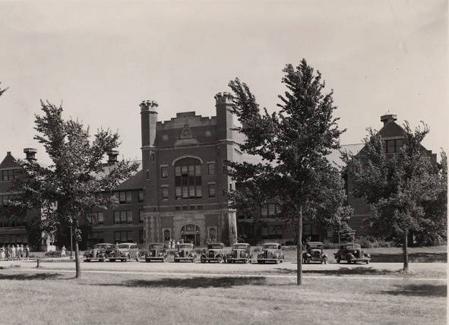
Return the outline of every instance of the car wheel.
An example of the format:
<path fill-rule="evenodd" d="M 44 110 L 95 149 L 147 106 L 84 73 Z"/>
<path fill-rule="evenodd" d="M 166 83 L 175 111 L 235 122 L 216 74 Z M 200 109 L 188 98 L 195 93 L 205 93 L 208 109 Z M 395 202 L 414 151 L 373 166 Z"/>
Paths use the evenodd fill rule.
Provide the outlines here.
<path fill-rule="evenodd" d="M 86 259 L 85 262 L 90 262 L 90 259 Z"/>
<path fill-rule="evenodd" d="M 112 262 L 115 262 L 115 259 L 111 259 L 108 261 Z"/>
<path fill-rule="evenodd" d="M 340 263 L 340 259 L 338 257 L 336 260 L 339 265 Z"/>
<path fill-rule="evenodd" d="M 367 266 L 369 263 L 368 259 L 366 262 Z"/>

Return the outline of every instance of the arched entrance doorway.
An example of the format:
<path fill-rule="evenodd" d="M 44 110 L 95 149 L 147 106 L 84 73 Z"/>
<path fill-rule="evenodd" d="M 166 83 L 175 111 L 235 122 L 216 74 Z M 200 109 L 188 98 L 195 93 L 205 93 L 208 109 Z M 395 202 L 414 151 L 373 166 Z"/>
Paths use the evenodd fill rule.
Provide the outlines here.
<path fill-rule="evenodd" d="M 200 246 L 200 230 L 199 226 L 192 224 L 187 224 L 189 225 L 184 225 L 181 229 L 181 239 L 186 243 L 192 243 L 196 246 Z"/>

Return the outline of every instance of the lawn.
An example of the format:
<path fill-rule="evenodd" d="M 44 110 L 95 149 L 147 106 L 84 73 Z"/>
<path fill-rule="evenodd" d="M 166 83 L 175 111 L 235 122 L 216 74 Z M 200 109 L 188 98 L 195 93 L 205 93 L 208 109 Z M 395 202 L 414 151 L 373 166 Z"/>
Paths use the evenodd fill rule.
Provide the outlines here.
<path fill-rule="evenodd" d="M 295 287 L 293 278 L 267 278 L 263 276 L 241 277 L 237 276 L 209 277 L 191 277 L 181 276 L 172 277 L 149 275 L 103 274 L 84 273 L 81 280 L 73 279 L 71 273 L 21 271 L 12 269 L 0 270 L 0 324 L 197 324 L 387 324 L 446 324 L 446 281 L 420 281 L 412 279 L 382 280 L 369 280 L 345 278 L 307 278 L 301 288 Z"/>
<path fill-rule="evenodd" d="M 433 246 L 431 247 L 412 247 L 408 248 L 410 262 L 447 262 L 447 246 Z M 372 258 L 372 262 L 389 263 L 395 262 L 396 263 L 401 263 L 403 259 L 401 247 L 391 247 L 387 248 L 368 248 L 363 249 L 370 254 Z M 296 261 L 296 247 L 291 246 L 284 248 L 286 260 L 289 261 Z M 324 252 L 328 257 L 330 262 L 335 263 L 334 254 L 338 249 L 325 249 Z"/>

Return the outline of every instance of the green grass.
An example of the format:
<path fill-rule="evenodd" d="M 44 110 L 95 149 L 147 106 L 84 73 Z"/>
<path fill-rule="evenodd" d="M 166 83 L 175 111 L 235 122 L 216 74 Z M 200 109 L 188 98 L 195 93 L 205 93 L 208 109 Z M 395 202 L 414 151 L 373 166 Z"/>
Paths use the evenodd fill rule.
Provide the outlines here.
<path fill-rule="evenodd" d="M 158 277 L 147 275 L 101 274 L 84 273 L 81 280 L 71 278 L 72 274 L 44 273 L 25 272 L 12 269 L 0 271 L 0 324 L 196 324 L 386 324 L 446 324 L 446 285 L 444 281 L 387 280 L 365 280 L 345 278 L 304 279 L 304 285 L 298 289 L 291 278 L 267 278 L 263 276 L 241 277 L 237 276 L 209 277 Z"/>
<path fill-rule="evenodd" d="M 447 262 L 447 246 L 433 246 L 431 247 L 412 247 L 408 248 L 410 262 Z M 401 263 L 403 259 L 402 254 L 402 247 L 391 247 L 389 248 L 367 248 L 363 250 L 369 253 L 372 258 L 372 262 L 392 262 Z M 296 247 L 291 246 L 284 249 L 286 261 L 296 262 Z M 324 251 L 331 263 L 335 263 L 334 254 L 338 249 L 325 249 Z"/>

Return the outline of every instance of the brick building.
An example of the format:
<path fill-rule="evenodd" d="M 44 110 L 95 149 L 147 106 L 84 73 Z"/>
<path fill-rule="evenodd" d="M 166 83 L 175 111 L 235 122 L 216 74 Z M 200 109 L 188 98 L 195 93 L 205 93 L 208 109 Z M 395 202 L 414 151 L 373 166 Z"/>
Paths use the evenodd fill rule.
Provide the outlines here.
<path fill-rule="evenodd" d="M 23 215 L 15 215 L 7 208 L 10 200 L 14 199 L 19 193 L 15 192 L 12 187 L 14 179 L 18 177 L 22 174 L 21 168 L 16 159 L 12 156 L 11 152 L 7 152 L 6 156 L 0 164 L 0 204 L 2 208 L 0 211 L 0 246 L 6 244 L 28 243 L 28 234 L 26 229 L 25 216 Z"/>
<path fill-rule="evenodd" d="M 216 117 L 203 117 L 191 112 L 177 113 L 176 117 L 163 122 L 157 120 L 157 104 L 148 101 L 141 103 L 142 156 L 142 168 L 144 176 L 144 203 L 143 212 L 145 238 L 147 242 L 175 240 L 179 241 L 192 242 L 196 245 L 204 245 L 210 241 L 221 241 L 227 244 L 235 242 L 237 237 L 236 211 L 230 208 L 227 196 L 228 190 L 232 190 L 235 186 L 228 174 L 225 165 L 225 160 L 234 161 L 242 157 L 237 145 L 237 135 L 233 128 L 233 117 L 230 111 L 232 99 L 228 93 L 219 93 L 215 96 L 216 104 Z"/>
<path fill-rule="evenodd" d="M 358 198 L 353 195 L 353 183 L 350 172 L 344 174 L 346 185 L 346 190 L 348 198 L 348 203 L 354 210 L 354 214 L 349 223 L 351 228 L 356 231 L 356 236 L 367 234 L 370 226 L 369 224 L 370 210 L 369 206 L 363 198 Z M 402 126 L 396 123 L 398 117 L 394 114 L 385 114 L 380 117 L 380 121 L 384 124 L 378 132 L 384 143 L 384 150 L 387 157 L 395 154 L 405 142 L 405 131 Z M 345 150 L 350 152 L 359 156 L 363 156 L 364 146 L 363 144 L 358 144 L 356 145 L 346 146 Z M 430 150 L 424 148 L 432 159 L 436 161 L 436 155 Z"/>

